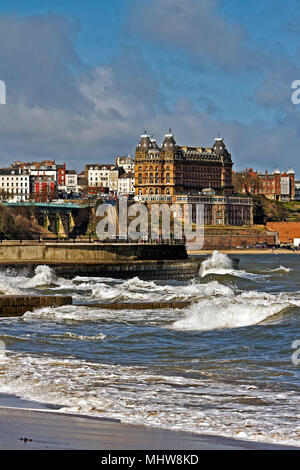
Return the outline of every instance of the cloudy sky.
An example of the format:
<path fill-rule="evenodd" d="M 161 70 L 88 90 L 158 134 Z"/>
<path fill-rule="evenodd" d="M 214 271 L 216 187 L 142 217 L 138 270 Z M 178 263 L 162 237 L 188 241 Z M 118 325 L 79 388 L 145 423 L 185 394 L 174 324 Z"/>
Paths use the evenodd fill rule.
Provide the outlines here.
<path fill-rule="evenodd" d="M 293 167 L 300 179 L 300 106 L 292 103 L 292 81 L 300 79 L 300 14 L 297 0 L 88 0 L 57 1 L 53 0 L 2 0 L 0 4 L 0 79 L 5 81 L 7 89 L 7 105 L 0 105 L 0 167 L 18 159 L 29 160 L 52 158 L 59 162 L 67 162 L 69 168 L 83 169 L 85 163 L 112 162 L 118 154 L 133 153 L 140 134 L 146 130 L 160 141 L 171 127 L 178 145 L 212 146 L 214 138 L 220 133 L 232 154 L 236 171 L 247 166 L 260 170 Z"/>

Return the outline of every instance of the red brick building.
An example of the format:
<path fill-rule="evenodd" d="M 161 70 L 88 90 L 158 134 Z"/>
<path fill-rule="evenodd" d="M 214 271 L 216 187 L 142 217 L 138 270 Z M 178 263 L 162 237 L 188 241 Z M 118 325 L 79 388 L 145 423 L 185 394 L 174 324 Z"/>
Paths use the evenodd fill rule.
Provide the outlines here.
<path fill-rule="evenodd" d="M 233 183 L 236 193 L 243 194 L 262 194 L 268 199 L 280 201 L 287 201 L 295 199 L 295 172 L 290 168 L 286 173 L 285 171 L 281 172 L 278 168 L 272 173 L 268 173 L 267 170 L 263 173 L 255 171 L 251 168 L 247 168 L 244 172 L 238 172 L 233 174 Z"/>
<path fill-rule="evenodd" d="M 36 202 L 49 202 L 57 197 L 57 181 L 53 177 L 41 176 L 39 177 L 35 177 L 32 181 L 32 196 Z"/>

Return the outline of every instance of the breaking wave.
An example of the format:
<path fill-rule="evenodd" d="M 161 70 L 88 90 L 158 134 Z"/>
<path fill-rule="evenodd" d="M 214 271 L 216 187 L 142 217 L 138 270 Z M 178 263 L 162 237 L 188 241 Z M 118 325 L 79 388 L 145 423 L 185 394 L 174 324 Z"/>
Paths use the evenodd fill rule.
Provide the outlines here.
<path fill-rule="evenodd" d="M 283 294 L 274 295 L 252 291 L 253 292 L 243 292 L 233 298 L 217 297 L 208 298 L 201 300 L 187 308 L 183 317 L 173 323 L 172 328 L 179 330 L 209 330 L 231 328 L 237 328 L 255 325 L 283 312 L 289 308 L 295 306 L 300 306 L 300 301 Z"/>
<path fill-rule="evenodd" d="M 50 286 L 55 283 L 55 280 L 57 282 L 56 276 L 54 272 L 49 266 L 46 265 L 36 266 L 34 277 L 26 281 L 23 288 L 33 288 L 46 286 Z"/>
<path fill-rule="evenodd" d="M 242 278 L 249 279 L 255 279 L 262 278 L 264 275 L 250 273 L 242 270 L 238 270 L 234 268 L 232 260 L 226 255 L 215 250 L 209 258 L 203 261 L 200 267 L 199 272 L 199 276 L 202 278 L 206 276 L 211 274 L 218 275 L 229 275 Z"/>
<path fill-rule="evenodd" d="M 102 283 L 92 286 L 92 298 L 97 300 L 117 302 L 118 301 L 155 301 L 190 300 L 196 300 L 204 296 L 217 295 L 223 295 L 230 296 L 234 295 L 234 289 L 229 286 L 221 284 L 215 280 L 202 285 L 198 280 L 192 281 L 186 285 L 160 285 L 152 281 L 142 281 L 137 276 L 120 285 L 112 286 Z"/>
<path fill-rule="evenodd" d="M 292 271 L 292 269 L 290 268 L 288 268 L 284 266 L 280 265 L 278 268 L 267 270 L 261 271 L 264 272 L 268 273 L 277 272 L 281 272 L 288 273 Z"/>

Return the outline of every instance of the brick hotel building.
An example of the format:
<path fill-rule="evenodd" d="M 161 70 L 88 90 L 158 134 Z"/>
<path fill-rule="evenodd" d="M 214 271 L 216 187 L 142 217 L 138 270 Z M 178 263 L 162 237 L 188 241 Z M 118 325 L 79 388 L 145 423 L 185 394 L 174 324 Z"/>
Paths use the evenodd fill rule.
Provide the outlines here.
<path fill-rule="evenodd" d="M 172 196 L 183 194 L 198 194 L 205 188 L 210 188 L 222 194 L 230 194 L 233 192 L 232 180 L 232 163 L 231 156 L 226 147 L 222 138 L 216 138 L 212 148 L 196 147 L 181 147 L 176 144 L 173 134 L 166 134 L 161 148 L 157 145 L 156 141 L 145 133 L 142 135 L 135 152 L 135 194 L 139 196 L 165 195 Z"/>
<path fill-rule="evenodd" d="M 162 146 L 160 148 L 155 139 L 151 138 L 146 132 L 142 135 L 135 151 L 135 200 L 150 204 L 155 203 L 178 203 L 182 205 L 187 203 L 200 202 L 204 205 L 205 225 L 253 225 L 253 206 L 250 198 L 233 196 L 232 173 L 233 162 L 222 137 L 216 138 L 212 147 L 193 147 L 177 145 L 171 130 L 165 136 Z"/>

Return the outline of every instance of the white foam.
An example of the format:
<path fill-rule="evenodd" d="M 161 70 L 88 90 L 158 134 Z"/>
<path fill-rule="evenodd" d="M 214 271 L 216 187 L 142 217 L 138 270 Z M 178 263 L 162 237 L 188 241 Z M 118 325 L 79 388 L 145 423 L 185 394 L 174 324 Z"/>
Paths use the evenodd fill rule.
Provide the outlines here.
<path fill-rule="evenodd" d="M 210 257 L 202 262 L 199 273 L 202 277 L 209 273 L 217 271 L 221 269 L 222 270 L 232 270 L 233 268 L 232 260 L 226 255 L 219 252 L 219 251 L 215 250 Z"/>
<path fill-rule="evenodd" d="M 125 422 L 163 428 L 202 433 L 208 433 L 263 441 L 299 444 L 300 433 L 295 423 L 295 411 L 298 405 L 298 394 L 291 390 L 274 397 L 274 391 L 268 387 L 257 388 L 219 380 L 217 376 L 187 376 L 159 373 L 142 366 L 126 366 L 119 364 L 101 364 L 69 357 L 34 356 L 24 352 L 8 352 L 8 362 L 3 365 L 0 375 L 0 392 L 16 394 L 21 398 L 61 406 L 57 412 L 64 412 L 101 417 L 115 418 Z M 263 408 L 263 420 L 261 402 L 269 404 Z"/>
<path fill-rule="evenodd" d="M 221 253 L 216 249 L 209 258 L 203 261 L 200 267 L 199 272 L 200 277 L 204 277 L 210 274 L 221 275 L 230 275 L 243 278 L 250 279 L 255 279 L 262 278 L 262 275 L 250 273 L 242 270 L 238 270 L 234 269 L 232 260 L 225 254 Z"/>
<path fill-rule="evenodd" d="M 291 300 L 281 295 L 270 295 L 253 291 L 248 293 L 242 293 L 233 298 L 220 297 L 222 298 L 213 297 L 201 300 L 187 309 L 182 318 L 176 321 L 172 326 L 173 329 L 184 330 L 208 330 L 228 328 L 236 328 L 254 325 L 258 324 L 269 318 L 282 312 L 288 308 L 299 303 L 299 301 Z"/>
<path fill-rule="evenodd" d="M 261 271 L 264 272 L 270 273 L 275 272 L 283 272 L 288 273 L 294 270 L 290 269 L 292 268 L 288 268 L 284 266 L 281 265 L 277 268 L 272 269 L 268 270 Z"/>
<path fill-rule="evenodd" d="M 75 333 L 70 332 L 66 332 L 63 336 L 61 335 L 53 335 L 53 337 L 65 338 L 86 341 L 95 341 L 102 340 L 106 339 L 107 336 L 101 333 L 100 333 L 96 335 L 79 335 Z"/>
<path fill-rule="evenodd" d="M 46 265 L 36 266 L 34 277 L 28 280 L 24 283 L 24 288 L 33 288 L 45 286 L 49 286 L 53 283 L 56 278 L 54 271 L 48 266 Z"/>
<path fill-rule="evenodd" d="M 204 296 L 217 295 L 225 295 L 229 296 L 234 295 L 234 291 L 232 287 L 220 284 L 216 281 L 212 281 L 208 283 L 202 284 L 198 281 L 192 281 L 185 285 L 160 285 L 152 281 L 143 281 L 137 277 L 116 285 L 108 285 L 104 282 L 91 285 L 87 283 L 78 285 L 77 289 L 91 289 L 93 299 L 105 301 L 155 301 L 188 300 L 195 300 Z"/>

